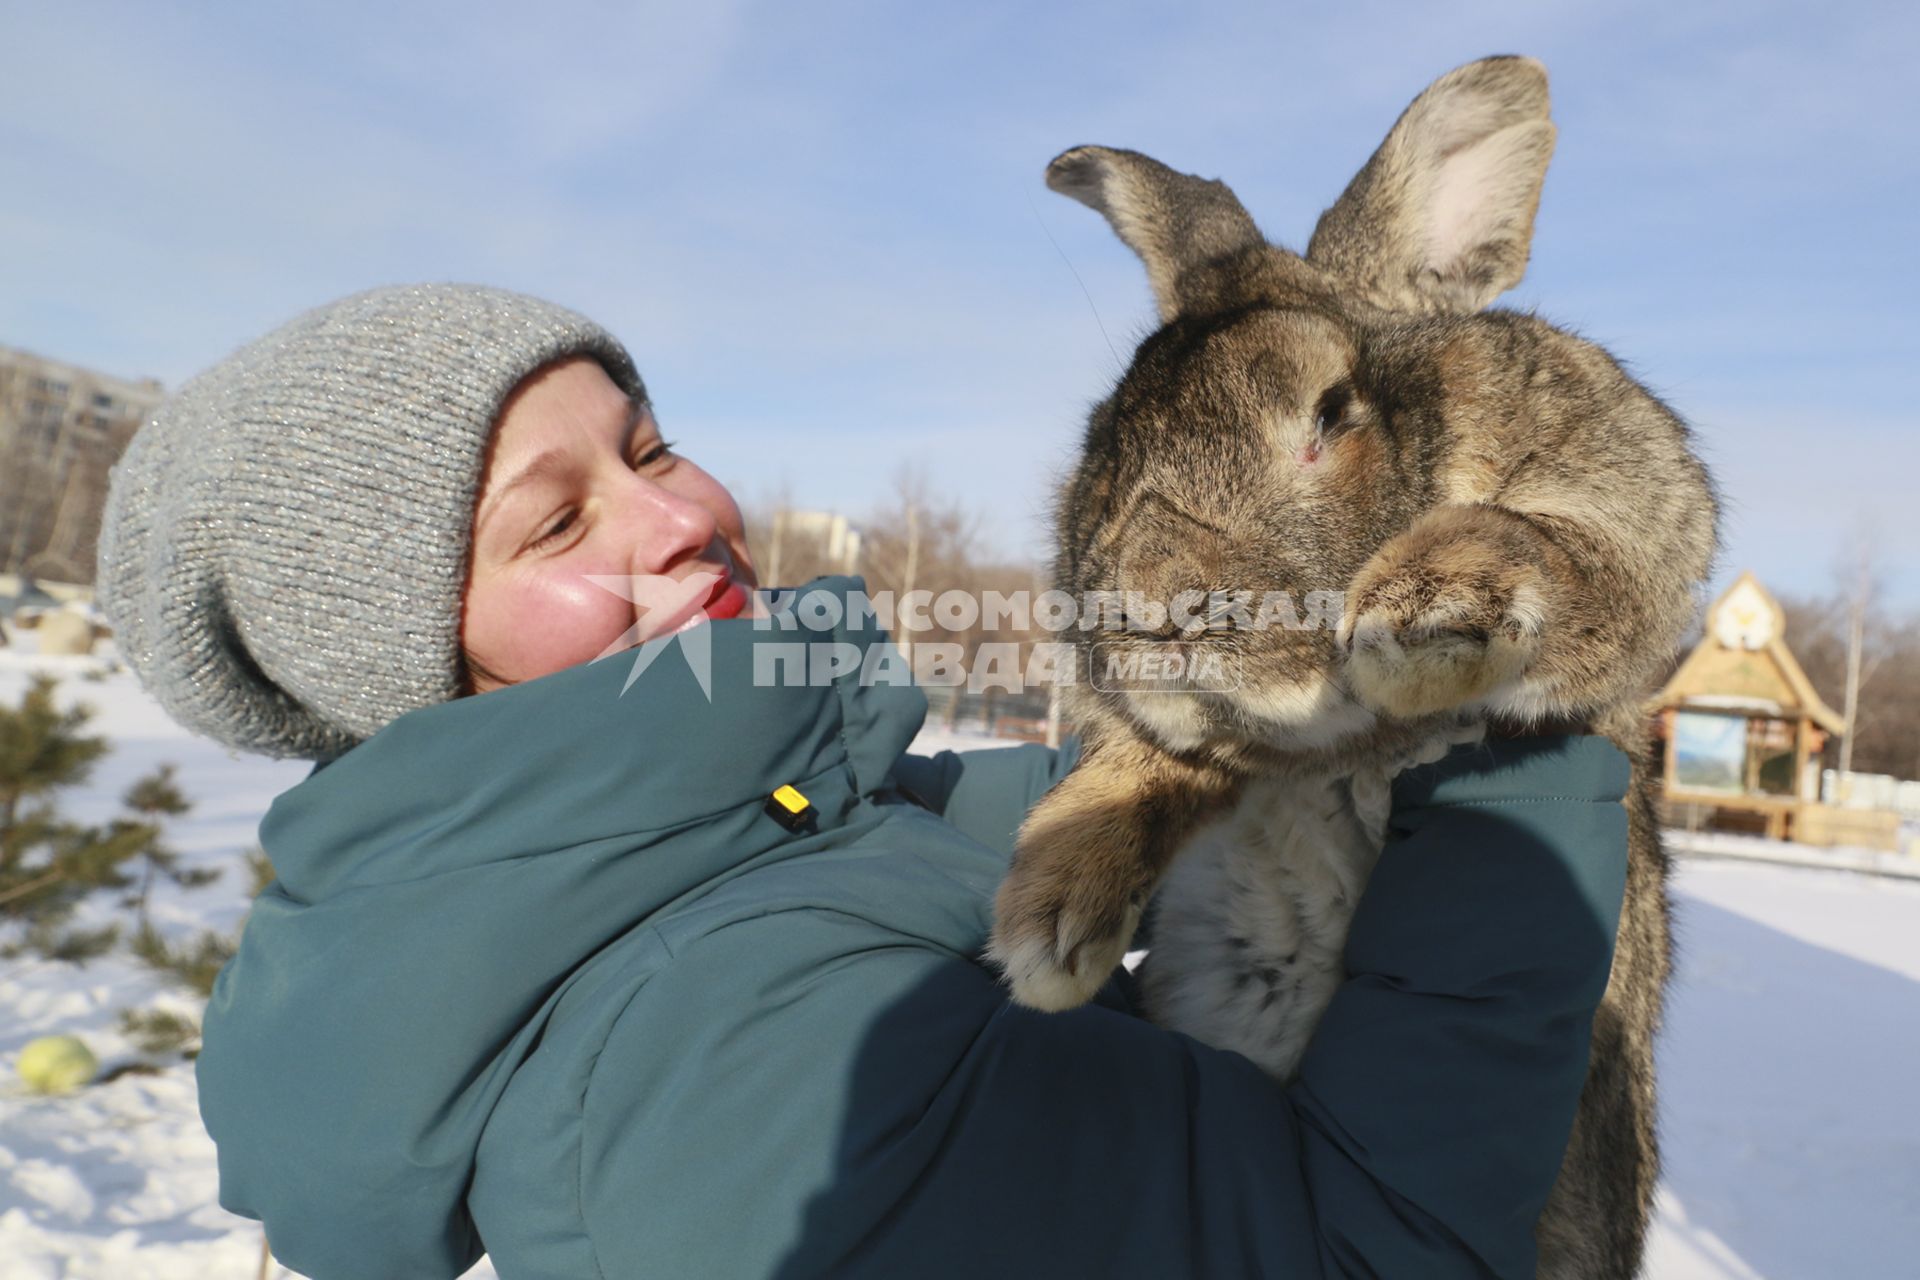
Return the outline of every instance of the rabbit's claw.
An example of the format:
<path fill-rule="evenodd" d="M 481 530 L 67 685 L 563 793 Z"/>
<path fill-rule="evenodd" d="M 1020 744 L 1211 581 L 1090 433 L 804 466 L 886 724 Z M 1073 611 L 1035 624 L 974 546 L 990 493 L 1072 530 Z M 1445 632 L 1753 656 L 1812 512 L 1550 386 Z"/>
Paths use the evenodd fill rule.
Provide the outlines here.
<path fill-rule="evenodd" d="M 1545 623 L 1545 578 L 1534 565 L 1503 558 L 1496 549 L 1442 542 L 1422 554 L 1378 556 L 1356 578 L 1339 631 L 1349 687 L 1367 705 L 1394 716 L 1412 717 L 1464 707 L 1498 693 L 1522 679 L 1540 649 Z"/>
<path fill-rule="evenodd" d="M 1015 1002 L 1039 1010 L 1059 1012 L 1088 1002 L 1120 964 L 1139 923 L 1143 904 L 1130 887 L 1096 875 L 1072 874 L 1073 868 L 1088 866 L 1078 850 L 1025 841 L 996 897 L 996 923 L 988 951 L 989 958 L 1004 972 Z"/>

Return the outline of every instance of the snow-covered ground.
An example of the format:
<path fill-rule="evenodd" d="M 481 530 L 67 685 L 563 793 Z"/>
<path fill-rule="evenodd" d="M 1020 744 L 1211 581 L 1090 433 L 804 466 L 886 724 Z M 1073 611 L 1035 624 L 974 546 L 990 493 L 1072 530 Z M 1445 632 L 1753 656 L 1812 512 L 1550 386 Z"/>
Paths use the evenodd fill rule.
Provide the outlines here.
<path fill-rule="evenodd" d="M 1920 1128 L 1913 1073 L 1920 1062 L 1920 883 L 1842 872 L 1736 862 L 1685 860 L 1676 879 L 1681 948 L 1662 1060 L 1668 1174 L 1648 1274 L 1658 1280 L 1887 1280 L 1920 1274 Z M 87 1088 L 67 1098 L 34 1098 L 0 1085 L 0 1280 L 252 1280 L 260 1266 L 261 1228 L 217 1208 L 214 1151 L 198 1124 L 192 1068 L 184 1064 Z M 198 864 L 228 868 L 222 881 L 201 890 L 157 890 L 153 915 L 163 930 L 232 929 L 246 909 L 242 857 L 272 796 L 305 776 L 306 765 L 236 756 L 175 728 L 124 674 L 97 683 L 79 679 L 87 660 L 51 662 L 0 651 L 0 700 L 16 700 L 31 668 L 62 670 L 64 696 L 92 703 L 115 748 L 68 807 L 77 818 L 104 819 L 130 781 L 162 761 L 174 761 L 195 811 L 171 827 L 171 842 Z M 116 1030 L 123 1007 L 190 1006 L 133 960 L 110 956 L 80 967 L 29 959 L 0 962 L 0 1070 L 11 1083 L 13 1059 L 25 1041 L 56 1030 L 83 1036 L 108 1069 L 138 1057 Z M 928 732 L 921 750 L 982 743 Z M 483 1262 L 470 1276 L 494 1275 Z"/>
<path fill-rule="evenodd" d="M 1883 1280 L 1920 1275 L 1920 1107 L 1916 1107 L 1915 1068 L 1920 1062 L 1920 883 L 1841 872 L 1691 860 L 1680 863 L 1677 900 L 1678 962 L 1661 1059 L 1667 1177 L 1649 1276 L 1829 1280 Z"/>

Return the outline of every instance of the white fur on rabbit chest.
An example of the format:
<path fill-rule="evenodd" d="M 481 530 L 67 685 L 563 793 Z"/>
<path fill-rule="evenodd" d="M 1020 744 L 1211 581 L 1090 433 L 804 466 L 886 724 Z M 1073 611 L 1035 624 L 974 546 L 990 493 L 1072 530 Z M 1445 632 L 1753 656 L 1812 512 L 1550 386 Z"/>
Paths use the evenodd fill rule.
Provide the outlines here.
<path fill-rule="evenodd" d="M 1344 977 L 1342 957 L 1351 917 L 1385 842 L 1392 778 L 1403 769 L 1436 760 L 1456 743 L 1481 736 L 1477 725 L 1434 740 L 1414 755 L 1340 776 L 1254 778 L 1247 783 L 1233 811 L 1196 834 L 1172 865 L 1155 898 L 1149 954 L 1142 971 L 1144 1001 L 1151 1020 L 1220 1048 L 1237 1051 L 1280 1080 L 1290 1079 L 1323 1012 Z"/>

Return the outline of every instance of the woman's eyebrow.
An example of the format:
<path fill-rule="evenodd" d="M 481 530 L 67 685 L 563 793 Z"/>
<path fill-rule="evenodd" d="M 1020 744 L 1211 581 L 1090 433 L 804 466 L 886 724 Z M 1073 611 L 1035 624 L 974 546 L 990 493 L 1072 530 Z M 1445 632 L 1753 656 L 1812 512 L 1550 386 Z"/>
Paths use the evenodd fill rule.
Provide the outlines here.
<path fill-rule="evenodd" d="M 564 471 L 566 459 L 563 450 L 551 449 L 537 455 L 493 493 L 476 520 L 476 532 L 484 529 L 491 516 L 501 507 L 512 492 L 530 483 Z M 623 454 L 629 450 L 634 434 L 650 406 L 646 400 L 631 396 L 621 434 L 620 447 Z"/>

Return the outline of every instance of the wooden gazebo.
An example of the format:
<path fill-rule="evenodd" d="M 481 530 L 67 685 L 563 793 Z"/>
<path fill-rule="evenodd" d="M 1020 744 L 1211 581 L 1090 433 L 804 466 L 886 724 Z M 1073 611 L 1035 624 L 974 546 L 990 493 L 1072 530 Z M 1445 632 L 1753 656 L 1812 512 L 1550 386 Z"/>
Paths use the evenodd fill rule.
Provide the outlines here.
<path fill-rule="evenodd" d="M 1820 752 L 1843 728 L 1843 719 L 1824 703 L 1783 641 L 1783 610 L 1750 573 L 1745 571 L 1709 610 L 1705 635 L 1652 704 L 1664 745 L 1664 787 L 1669 821 L 1691 825 L 1703 818 L 1713 826 L 1760 831 L 1772 838 L 1832 843 L 1835 812 L 1820 805 Z"/>

